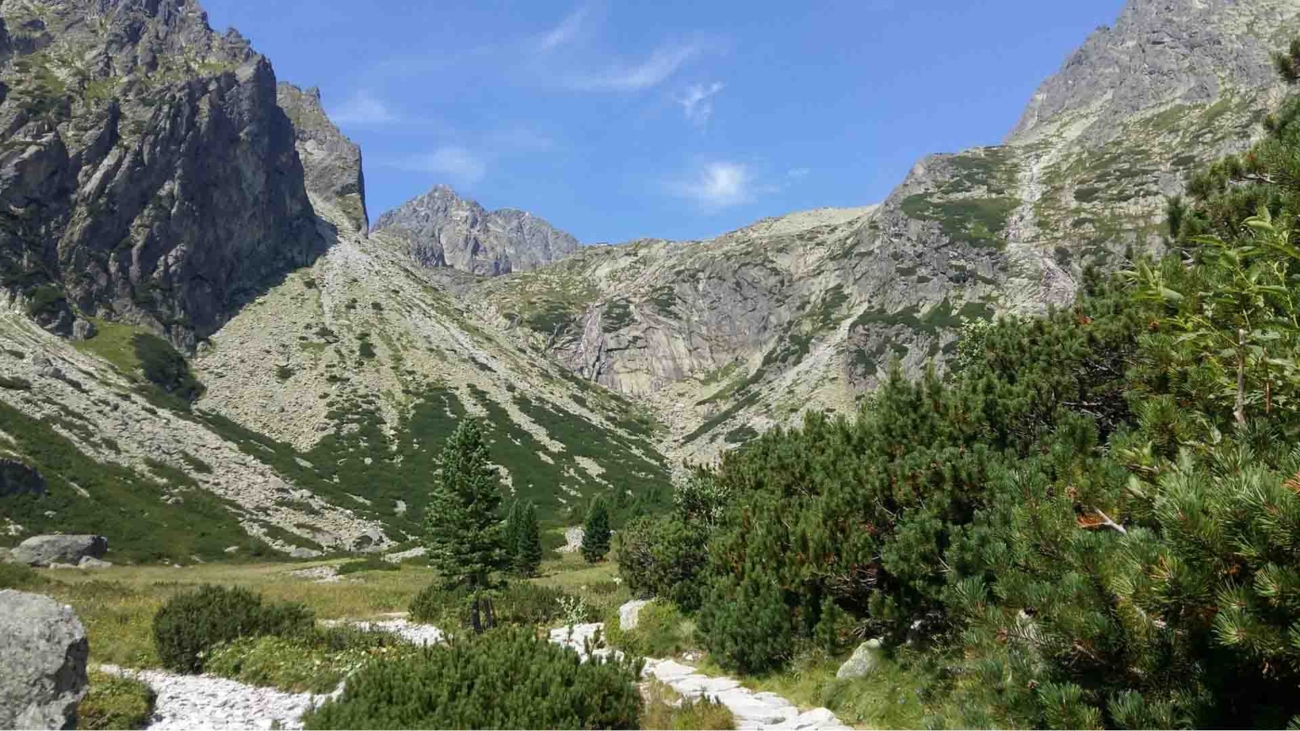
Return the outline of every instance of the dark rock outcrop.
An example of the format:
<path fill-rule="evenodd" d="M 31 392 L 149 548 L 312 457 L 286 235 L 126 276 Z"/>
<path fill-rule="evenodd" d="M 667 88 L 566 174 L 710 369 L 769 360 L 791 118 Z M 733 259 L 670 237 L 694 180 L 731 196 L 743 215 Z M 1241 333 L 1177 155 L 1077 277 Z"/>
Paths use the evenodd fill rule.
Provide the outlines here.
<path fill-rule="evenodd" d="M 46 481 L 39 471 L 19 460 L 8 458 L 0 458 L 0 497 L 26 494 L 41 495 L 46 492 Z"/>
<path fill-rule="evenodd" d="M 86 694 L 88 685 L 87 666 L 89 647 L 84 627 L 70 607 L 57 603 L 48 597 L 10 590 L 0 590 L 0 728 L 41 729 L 75 728 L 77 705 Z"/>
<path fill-rule="evenodd" d="M 323 108 L 319 89 L 314 87 L 304 90 L 283 81 L 278 87 L 278 103 L 293 123 L 296 136 L 297 150 L 305 170 L 307 190 L 338 209 L 352 224 L 355 231 L 366 232 L 369 227 L 365 196 L 365 186 L 361 150 L 332 123 Z"/>
<path fill-rule="evenodd" d="M 88 535 L 43 535 L 28 538 L 11 551 L 11 561 L 37 567 L 48 567 L 53 564 L 78 565 L 85 558 L 102 559 L 108 549 L 108 540 L 102 536 Z"/>
<path fill-rule="evenodd" d="M 0 190 L 0 285 L 44 327 L 70 336 L 79 314 L 143 323 L 187 346 L 216 330 L 238 307 L 287 270 L 310 262 L 324 247 L 304 185 L 292 124 L 277 103 L 276 78 L 269 62 L 236 33 L 215 34 L 195 0 L 34 0 L 0 6 Z"/>
<path fill-rule="evenodd" d="M 394 234 L 408 243 L 410 255 L 423 266 L 452 268 L 481 275 L 491 276 L 530 271 L 575 253 L 580 245 L 577 239 L 527 212 L 510 209 L 488 212 L 475 202 L 460 198 L 451 188 L 439 185 L 428 193 L 384 214 L 378 219 L 374 230 Z"/>

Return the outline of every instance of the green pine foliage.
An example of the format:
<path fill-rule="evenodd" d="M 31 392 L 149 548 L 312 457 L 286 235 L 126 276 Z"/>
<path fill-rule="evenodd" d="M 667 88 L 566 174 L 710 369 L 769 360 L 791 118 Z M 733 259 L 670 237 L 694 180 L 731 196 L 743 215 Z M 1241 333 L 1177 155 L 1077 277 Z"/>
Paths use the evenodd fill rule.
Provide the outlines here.
<path fill-rule="evenodd" d="M 584 522 L 584 533 L 580 551 L 587 563 L 596 563 L 604 560 L 610 549 L 612 532 L 610 524 L 610 518 L 608 509 L 603 498 L 599 496 L 592 501 Z"/>
<path fill-rule="evenodd" d="M 515 536 L 514 569 L 517 575 L 525 578 L 537 576 L 542 562 L 543 552 L 540 524 L 536 507 L 533 503 L 529 502 L 521 510 L 517 535 Z"/>
<path fill-rule="evenodd" d="M 310 635 L 314 627 L 314 614 L 304 606 L 296 603 L 264 603 L 261 596 L 245 589 L 205 585 L 194 591 L 177 595 L 167 601 L 154 616 L 152 628 L 157 657 L 165 667 L 179 672 L 192 673 L 202 672 L 205 653 L 220 644 L 241 638 L 262 636 L 299 637 Z"/>
<path fill-rule="evenodd" d="M 497 728 L 508 729 L 551 728 L 638 729 L 644 703 L 637 688 L 641 666 L 631 661 L 580 661 L 576 653 L 535 637 L 530 631 L 500 629 L 483 635 L 458 638 L 448 647 L 429 648 L 403 659 L 368 664 L 349 680 L 343 695 L 308 713 L 304 720 L 309 729 Z"/>
<path fill-rule="evenodd" d="M 853 419 L 809 415 L 800 429 L 774 430 L 724 458 L 710 479 L 729 499 L 711 522 L 702 521 L 705 566 L 672 574 L 682 515 L 631 525 L 619 544 L 626 582 L 639 594 L 679 591 L 682 583 L 699 593 L 698 632 L 715 661 L 730 669 L 756 674 L 784 667 L 799 652 L 844 653 L 861 638 L 882 637 L 888 649 L 908 643 L 924 664 L 941 667 L 920 696 L 930 726 L 1082 728 L 1283 727 L 1300 714 L 1300 491 L 1300 233 L 1300 96 L 1267 122 L 1268 137 L 1247 154 L 1215 165 L 1192 181 L 1188 198 L 1169 204 L 1174 253 L 1164 261 L 1137 261 L 1134 271 L 1110 280 L 1088 272 L 1077 304 L 1036 321 L 1010 318 L 966 329 L 953 373 L 909 381 L 896 369 Z M 1300 69 L 1300 53 L 1281 64 Z"/>
<path fill-rule="evenodd" d="M 484 608 L 479 595 L 495 585 L 496 575 L 510 567 L 497 511 L 501 500 L 500 478 L 496 468 L 491 466 L 480 426 L 476 419 L 462 421 L 448 441 L 439 459 L 439 471 L 426 516 L 425 540 L 430 563 L 450 586 L 464 586 L 471 592 L 473 625 L 476 632 L 493 625 L 493 618 L 490 601 Z"/>

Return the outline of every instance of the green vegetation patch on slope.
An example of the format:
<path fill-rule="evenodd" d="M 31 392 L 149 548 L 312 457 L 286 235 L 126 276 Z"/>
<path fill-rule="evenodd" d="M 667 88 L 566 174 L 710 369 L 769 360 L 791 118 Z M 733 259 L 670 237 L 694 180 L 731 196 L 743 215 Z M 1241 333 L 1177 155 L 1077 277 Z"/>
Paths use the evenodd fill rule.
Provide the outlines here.
<path fill-rule="evenodd" d="M 57 432 L 49 422 L 36 420 L 0 402 L 0 430 L 15 439 L 17 451 L 47 478 L 46 495 L 19 494 L 0 498 L 0 513 L 34 533 L 94 533 L 109 538 L 112 561 L 191 561 L 191 555 L 206 559 L 226 558 L 225 549 L 232 545 L 248 546 L 252 541 L 231 512 L 235 507 L 199 487 L 192 480 L 177 471 L 153 469 L 163 481 L 151 479 L 119 465 L 99 462 L 80 451 L 72 442 Z M 0 536 L 0 543 L 13 544 L 18 537 Z M 165 499 L 177 495 L 184 502 L 170 505 Z"/>
<path fill-rule="evenodd" d="M 938 222 L 946 236 L 976 248 L 1000 247 L 1004 242 L 1002 236 L 1008 224 L 1010 216 L 1021 204 L 1020 199 L 1011 197 L 971 198 L 939 200 L 928 194 L 916 194 L 905 199 L 901 207 L 904 214 L 913 219 Z"/>

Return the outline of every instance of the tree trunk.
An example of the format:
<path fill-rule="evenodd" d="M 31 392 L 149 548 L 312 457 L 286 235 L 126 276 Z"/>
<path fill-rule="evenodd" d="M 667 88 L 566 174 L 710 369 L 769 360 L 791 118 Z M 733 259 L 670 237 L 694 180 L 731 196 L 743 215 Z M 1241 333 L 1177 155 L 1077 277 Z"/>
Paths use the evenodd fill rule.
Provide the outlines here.
<path fill-rule="evenodd" d="M 1237 352 L 1237 387 L 1235 417 L 1238 424 L 1246 424 L 1245 407 L 1245 384 L 1246 368 L 1245 333 L 1244 329 L 1239 329 L 1238 334 L 1239 338 Z"/>
<path fill-rule="evenodd" d="M 490 597 L 486 597 L 483 599 L 484 607 L 484 625 L 486 629 L 495 629 L 495 614 L 494 603 Z"/>
<path fill-rule="evenodd" d="M 474 597 L 472 607 L 472 626 L 475 634 L 482 634 L 483 630 L 480 615 L 480 597 L 476 590 Z"/>

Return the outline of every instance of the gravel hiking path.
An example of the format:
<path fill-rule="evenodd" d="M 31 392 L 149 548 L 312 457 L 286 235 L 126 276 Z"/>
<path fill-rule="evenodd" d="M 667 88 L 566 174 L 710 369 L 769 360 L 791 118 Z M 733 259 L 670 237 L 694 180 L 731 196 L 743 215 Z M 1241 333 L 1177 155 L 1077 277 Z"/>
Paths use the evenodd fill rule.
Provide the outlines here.
<path fill-rule="evenodd" d="M 342 686 L 331 694 L 317 695 L 288 693 L 269 688 L 255 687 L 220 677 L 181 675 L 158 670 L 133 670 L 104 665 L 99 668 L 108 673 L 136 679 L 148 684 L 158 695 L 153 719 L 147 729 L 163 731 L 200 728 L 209 729 L 302 729 L 302 715 L 313 706 L 341 693 Z M 732 710 L 739 730 L 775 729 L 790 731 L 839 731 L 848 729 L 825 707 L 803 712 L 784 698 L 772 693 L 753 692 L 732 678 L 705 676 L 690 666 L 668 659 L 647 659 L 643 675 L 656 678 L 685 697 L 712 697 Z M 440 643 L 443 633 L 435 627 L 410 622 L 404 619 L 387 619 L 382 621 L 353 623 L 360 628 L 394 633 L 413 644 L 424 645 Z M 604 627 L 598 622 L 551 630 L 550 641 L 573 649 L 585 658 L 585 643 Z M 605 648 L 595 653 L 604 657 L 612 652 Z"/>

